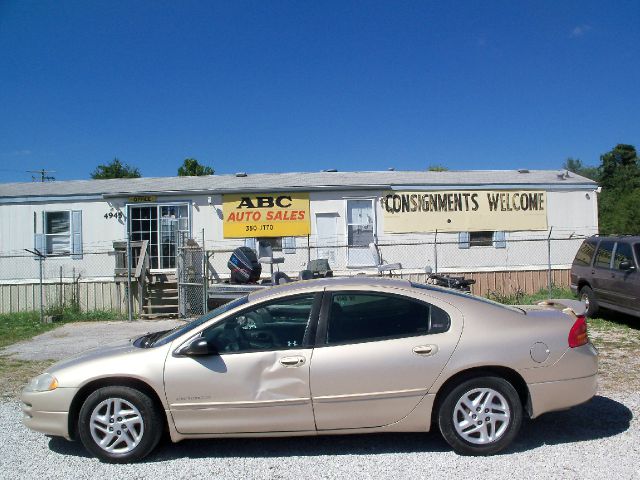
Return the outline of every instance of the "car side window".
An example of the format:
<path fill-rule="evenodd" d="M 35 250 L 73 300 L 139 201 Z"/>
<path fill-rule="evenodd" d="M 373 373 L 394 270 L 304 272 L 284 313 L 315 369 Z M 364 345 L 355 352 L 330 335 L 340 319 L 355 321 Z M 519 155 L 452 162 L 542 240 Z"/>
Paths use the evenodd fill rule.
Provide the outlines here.
<path fill-rule="evenodd" d="M 586 240 L 582 245 L 576 255 L 574 261 L 574 265 L 590 266 L 596 246 L 594 242 Z"/>
<path fill-rule="evenodd" d="M 305 332 L 308 326 L 313 308 L 314 300 L 314 295 L 306 295 L 286 298 L 258 305 L 216 324 L 203 332 L 202 336 L 221 353 L 239 353 L 266 350 L 281 350 L 299 348 L 303 345 Z"/>
<path fill-rule="evenodd" d="M 620 269 L 620 264 L 623 262 L 629 262 L 632 266 L 636 264 L 633 259 L 633 255 L 630 244 L 622 242 L 618 242 L 614 259 L 614 269 Z"/>
<path fill-rule="evenodd" d="M 396 295 L 360 293 L 333 293 L 328 321 L 326 343 L 330 345 L 334 344 L 357 343 L 446 332 L 450 326 L 450 317 L 445 311 L 435 306 L 416 300 Z"/>
<path fill-rule="evenodd" d="M 609 268 L 610 266 L 614 243 L 613 241 L 602 241 L 598 249 L 595 260 L 594 265 L 595 267 L 604 268 Z"/>

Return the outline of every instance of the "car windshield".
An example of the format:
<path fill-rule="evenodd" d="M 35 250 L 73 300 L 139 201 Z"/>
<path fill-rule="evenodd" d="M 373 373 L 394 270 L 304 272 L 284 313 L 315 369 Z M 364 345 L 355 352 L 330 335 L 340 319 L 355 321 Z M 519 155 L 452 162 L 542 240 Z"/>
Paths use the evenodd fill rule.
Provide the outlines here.
<path fill-rule="evenodd" d="M 179 325 L 173 329 L 164 333 L 156 339 L 151 346 L 159 346 L 164 345 L 172 341 L 182 335 L 200 326 L 209 320 L 248 302 L 248 296 L 244 296 L 223 305 L 188 323 L 183 325 Z"/>

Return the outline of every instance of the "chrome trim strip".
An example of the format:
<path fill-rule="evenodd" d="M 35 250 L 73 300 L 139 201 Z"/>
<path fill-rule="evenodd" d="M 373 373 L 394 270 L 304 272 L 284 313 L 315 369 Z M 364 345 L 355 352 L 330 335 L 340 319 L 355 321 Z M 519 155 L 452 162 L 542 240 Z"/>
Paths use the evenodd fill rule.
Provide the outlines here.
<path fill-rule="evenodd" d="M 270 400 L 260 401 L 246 401 L 193 403 L 175 403 L 171 405 L 171 410 L 207 409 L 230 408 L 259 408 L 280 406 L 303 405 L 307 405 L 311 403 L 311 399 L 307 398 L 295 398 L 293 399 Z"/>
<path fill-rule="evenodd" d="M 344 402 L 374 400 L 409 397 L 414 396 L 423 396 L 427 394 L 428 389 L 424 388 L 415 389 L 381 392 L 376 392 L 361 394 L 356 394 L 338 395 L 313 397 L 313 402 L 324 403 Z"/>

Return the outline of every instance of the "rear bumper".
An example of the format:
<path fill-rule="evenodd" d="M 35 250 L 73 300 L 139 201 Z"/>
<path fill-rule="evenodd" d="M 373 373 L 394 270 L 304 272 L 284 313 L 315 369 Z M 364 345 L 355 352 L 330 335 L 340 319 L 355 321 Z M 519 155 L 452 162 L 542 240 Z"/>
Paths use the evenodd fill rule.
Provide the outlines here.
<path fill-rule="evenodd" d="M 56 390 L 44 392 L 37 392 L 23 391 L 21 396 L 22 404 L 23 417 L 22 421 L 24 425 L 33 430 L 50 435 L 63 437 L 68 439 L 70 438 L 68 425 L 69 409 L 72 400 L 77 391 L 77 388 L 57 388 Z"/>
<path fill-rule="evenodd" d="M 532 384 L 529 384 L 529 392 L 531 400 L 531 418 L 535 418 L 543 413 L 566 409 L 583 403 L 591 399 L 595 394 L 597 390 L 597 377 L 595 374 L 590 376 L 581 378 Z"/>
<path fill-rule="evenodd" d="M 578 294 L 578 285 L 572 283 L 570 286 L 570 289 L 573 294 L 577 296 Z"/>

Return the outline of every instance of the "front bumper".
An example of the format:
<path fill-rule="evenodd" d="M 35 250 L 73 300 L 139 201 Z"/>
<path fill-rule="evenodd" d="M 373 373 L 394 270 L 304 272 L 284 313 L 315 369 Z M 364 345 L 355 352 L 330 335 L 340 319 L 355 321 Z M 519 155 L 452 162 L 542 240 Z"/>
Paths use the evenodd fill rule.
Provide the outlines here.
<path fill-rule="evenodd" d="M 23 424 L 32 430 L 55 436 L 59 436 L 70 439 L 68 424 L 71 403 L 78 389 L 74 388 L 58 388 L 54 390 L 42 392 L 35 392 L 23 390 L 21 397 L 23 414 Z"/>

